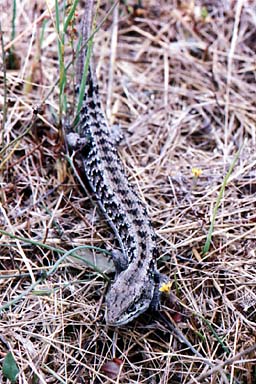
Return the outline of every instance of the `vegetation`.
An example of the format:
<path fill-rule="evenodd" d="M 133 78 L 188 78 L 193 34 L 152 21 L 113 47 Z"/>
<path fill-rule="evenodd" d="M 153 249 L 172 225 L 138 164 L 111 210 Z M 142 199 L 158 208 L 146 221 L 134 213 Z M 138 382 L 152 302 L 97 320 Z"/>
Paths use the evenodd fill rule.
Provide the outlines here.
<path fill-rule="evenodd" d="M 104 109 L 110 125 L 118 124 L 122 127 L 125 139 L 118 148 L 129 178 L 146 204 L 156 231 L 160 254 L 158 266 L 172 280 L 171 295 L 165 298 L 160 316 L 145 313 L 135 322 L 118 329 L 107 327 L 104 322 L 104 297 L 111 267 L 103 253 L 117 246 L 115 237 L 104 219 L 80 186 L 67 157 L 61 125 L 73 120 L 76 111 L 74 91 L 76 44 L 79 40 L 80 2 L 45 2 L 4 0 L 2 6 L 1 29 L 1 91 L 0 174 L 1 189 L 0 212 L 0 383 L 8 383 L 162 383 L 217 383 L 252 384 L 256 382 L 255 334 L 256 320 L 256 260 L 255 215 L 256 191 L 255 20 L 253 2 L 187 1 L 159 1 L 151 0 L 122 2 L 109 13 L 112 3 L 102 0 L 99 4 L 93 40 L 94 57 Z M 180 329 L 185 339 L 178 338 L 172 328 Z M 16 65 L 10 66 L 10 51 Z"/>

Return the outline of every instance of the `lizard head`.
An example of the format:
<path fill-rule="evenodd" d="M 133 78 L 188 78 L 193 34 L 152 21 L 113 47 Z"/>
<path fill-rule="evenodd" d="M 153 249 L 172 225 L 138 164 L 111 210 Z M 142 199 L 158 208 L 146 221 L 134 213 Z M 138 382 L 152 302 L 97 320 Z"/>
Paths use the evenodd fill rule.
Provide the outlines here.
<path fill-rule="evenodd" d="M 153 297 L 155 284 L 153 280 L 148 276 L 144 275 L 140 281 L 134 277 L 136 275 L 131 275 L 128 270 L 127 270 L 120 273 L 116 281 L 111 285 L 109 290 L 106 295 L 106 311 L 105 318 L 108 325 L 118 326 L 126 324 L 134 319 L 149 308 Z"/>

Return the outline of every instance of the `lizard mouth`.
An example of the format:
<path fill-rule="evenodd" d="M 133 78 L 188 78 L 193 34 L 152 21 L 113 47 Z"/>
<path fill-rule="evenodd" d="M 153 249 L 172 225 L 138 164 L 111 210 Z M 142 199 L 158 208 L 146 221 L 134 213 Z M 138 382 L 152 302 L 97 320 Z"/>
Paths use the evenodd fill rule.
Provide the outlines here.
<path fill-rule="evenodd" d="M 141 314 L 147 310 L 149 306 L 149 303 L 143 305 L 138 308 L 135 303 L 134 303 L 129 306 L 124 315 L 116 316 L 112 316 L 111 311 L 106 310 L 106 316 L 105 314 L 106 323 L 107 325 L 114 326 L 120 326 L 125 325 L 135 319 Z"/>

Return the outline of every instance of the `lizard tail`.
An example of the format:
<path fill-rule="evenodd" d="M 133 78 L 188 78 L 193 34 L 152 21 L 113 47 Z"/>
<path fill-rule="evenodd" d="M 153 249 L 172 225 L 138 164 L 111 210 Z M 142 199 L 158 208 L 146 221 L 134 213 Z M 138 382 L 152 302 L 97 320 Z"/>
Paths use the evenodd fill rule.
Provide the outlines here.
<path fill-rule="evenodd" d="M 81 23 L 81 31 L 82 39 L 80 45 L 80 50 L 77 61 L 76 72 L 76 83 L 79 88 L 80 85 L 82 80 L 87 53 L 88 42 L 91 35 L 92 29 L 92 21 L 93 9 L 94 1 L 92 0 L 87 0 L 85 8 L 83 17 Z"/>

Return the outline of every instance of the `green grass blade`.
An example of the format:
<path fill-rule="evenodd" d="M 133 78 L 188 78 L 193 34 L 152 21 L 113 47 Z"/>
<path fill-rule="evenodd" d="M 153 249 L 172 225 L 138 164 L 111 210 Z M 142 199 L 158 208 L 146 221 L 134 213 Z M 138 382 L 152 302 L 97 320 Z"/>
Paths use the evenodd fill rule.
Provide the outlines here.
<path fill-rule="evenodd" d="M 87 245 L 79 246 L 70 250 L 68 252 L 62 249 L 54 247 L 44 243 L 19 236 L 17 236 L 8 232 L 4 230 L 0 229 L 0 233 L 9 237 L 13 239 L 16 239 L 29 244 L 47 249 L 57 253 L 64 254 L 64 258 L 71 254 L 74 257 L 85 262 L 87 265 L 91 267 L 105 279 L 109 282 L 109 278 L 100 270 L 93 264 L 89 262 L 83 257 L 74 253 L 78 250 L 83 249 L 89 249 L 94 250 L 105 253 L 106 255 L 111 256 L 111 252 L 108 251 L 95 246 L 91 246 Z M 59 259 L 56 264 L 59 265 Z"/>
<path fill-rule="evenodd" d="M 219 207 L 227 184 L 230 176 L 238 159 L 242 149 L 241 147 L 240 149 L 236 154 L 233 161 L 232 162 L 228 171 L 224 178 L 218 197 L 215 205 L 213 210 L 213 214 L 211 220 L 211 222 L 207 237 L 206 242 L 203 249 L 203 255 L 205 255 L 209 250 L 211 242 L 213 232 L 216 218 L 218 210 Z"/>
<path fill-rule="evenodd" d="M 16 4 L 16 0 L 13 0 L 13 5 L 12 20 L 12 25 L 11 36 L 11 40 L 14 40 L 16 33 L 16 27 L 15 23 L 16 19 L 16 8 L 17 10 Z"/>
<path fill-rule="evenodd" d="M 65 98 L 64 91 L 66 83 L 66 72 L 64 60 L 65 43 L 64 32 L 60 30 L 60 17 L 58 0 L 55 0 L 55 8 L 56 20 L 57 42 L 58 49 L 59 71 L 59 120 L 61 123 L 65 102 Z"/>
<path fill-rule="evenodd" d="M 3 109 L 2 128 L 2 146 L 4 143 L 5 123 L 6 123 L 8 107 L 7 98 L 7 85 L 6 66 L 6 56 L 4 46 L 3 36 L 2 25 L 0 21 L 0 35 L 1 43 L 2 59 L 3 65 L 2 63 L 3 69 L 3 89 L 4 93 L 3 98 Z"/>
<path fill-rule="evenodd" d="M 88 70 L 89 72 L 90 59 L 92 51 L 93 42 L 93 38 L 91 37 L 88 42 L 87 48 L 86 57 L 83 70 L 83 74 L 81 84 L 79 90 L 78 102 L 77 107 L 76 116 L 78 116 L 81 110 L 83 102 L 85 91 L 87 80 Z"/>
<path fill-rule="evenodd" d="M 73 17 L 79 0 L 75 0 L 72 5 L 70 11 L 64 24 L 64 33 L 66 33 L 71 21 Z"/>
<path fill-rule="evenodd" d="M 0 229 L 0 233 L 1 233 L 10 237 L 35 245 L 40 246 L 53 251 L 56 251 L 64 255 L 52 266 L 50 270 L 42 274 L 38 280 L 37 280 L 19 295 L 14 298 L 1 306 L 0 307 L 0 313 L 18 302 L 23 298 L 29 293 L 35 289 L 37 285 L 43 282 L 46 278 L 55 273 L 58 268 L 65 259 L 70 255 L 76 258 L 81 259 L 91 266 L 92 268 L 106 279 L 107 282 L 110 279 L 93 264 L 87 261 L 82 257 L 76 254 L 76 251 L 87 248 L 93 248 L 90 246 L 79 246 L 66 252 L 60 249 L 52 247 L 43 243 L 24 238 L 14 235 Z M 96 247 L 92 247 L 95 249 Z"/>

